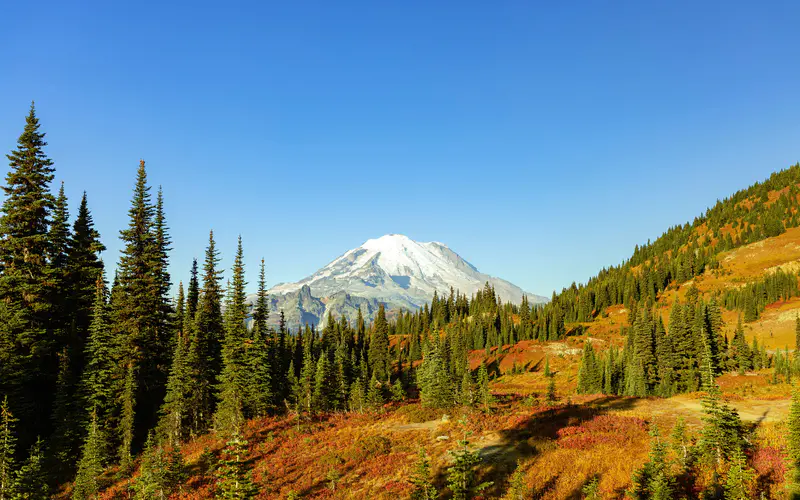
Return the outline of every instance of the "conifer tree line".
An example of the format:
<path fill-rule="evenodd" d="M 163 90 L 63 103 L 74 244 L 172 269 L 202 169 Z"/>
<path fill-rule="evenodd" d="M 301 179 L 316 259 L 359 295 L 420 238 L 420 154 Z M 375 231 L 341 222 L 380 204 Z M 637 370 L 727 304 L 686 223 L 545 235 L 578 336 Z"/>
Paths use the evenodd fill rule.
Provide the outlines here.
<path fill-rule="evenodd" d="M 722 297 L 722 301 L 727 309 L 741 311 L 744 315 L 744 322 L 750 322 L 757 320 L 767 305 L 780 301 L 784 301 L 796 296 L 800 293 L 798 289 L 798 277 L 796 273 L 787 272 L 777 269 L 776 271 L 767 275 L 762 279 L 740 288 L 726 290 Z"/>
<path fill-rule="evenodd" d="M 691 223 L 672 227 L 656 240 L 635 248 L 631 258 L 619 265 L 603 269 L 585 284 L 578 285 L 574 283 L 553 296 L 534 319 L 535 338 L 547 340 L 568 333 L 559 325 L 563 323 L 586 322 L 603 313 L 608 306 L 623 304 L 629 309 L 636 309 L 636 304 L 648 300 L 654 301 L 668 287 L 682 284 L 707 271 L 720 268 L 717 258 L 719 253 L 784 233 L 786 229 L 800 226 L 800 162 L 784 170 L 774 173 L 767 179 L 718 202 Z M 788 280 L 771 285 L 783 290 L 776 295 L 794 293 L 785 290 Z M 744 297 L 740 297 L 742 303 L 734 307 L 745 312 Z M 762 299 L 758 298 L 750 308 L 758 309 Z M 734 308 L 733 304 L 726 301 L 726 307 Z M 745 321 L 752 321 L 749 313 Z"/>
<path fill-rule="evenodd" d="M 643 397 L 653 395 L 668 397 L 678 393 L 698 391 L 702 386 L 702 374 L 707 370 L 714 376 L 731 371 L 743 372 L 768 367 L 772 361 L 763 345 L 759 346 L 755 337 L 750 345 L 746 342 L 741 316 L 731 339 L 722 333 L 723 325 L 721 310 L 714 296 L 706 303 L 695 289 L 691 287 L 684 302 L 674 301 L 666 326 L 658 311 L 649 304 L 643 304 L 631 314 L 630 326 L 622 329 L 626 340 L 622 351 L 612 346 L 601 356 L 597 353 L 589 340 L 585 341 L 578 377 L 577 392 L 582 393 L 600 393 Z"/>

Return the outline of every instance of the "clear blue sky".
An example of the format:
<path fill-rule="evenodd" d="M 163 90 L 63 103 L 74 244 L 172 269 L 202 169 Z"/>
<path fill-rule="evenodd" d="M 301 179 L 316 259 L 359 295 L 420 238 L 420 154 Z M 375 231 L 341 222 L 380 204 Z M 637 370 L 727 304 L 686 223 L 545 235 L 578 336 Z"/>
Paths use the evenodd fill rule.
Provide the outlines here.
<path fill-rule="evenodd" d="M 238 233 L 243 236 L 252 290 L 260 257 L 267 259 L 269 284 L 302 278 L 364 240 L 387 233 L 403 233 L 417 240 L 441 240 L 482 270 L 544 295 L 629 257 L 634 245 L 659 236 L 668 226 L 690 220 L 715 201 L 800 159 L 800 51 L 797 3 L 711 2 L 561 2 L 446 2 L 186 2 L 48 2 L 5 2 L 0 9 L 0 150 L 10 151 L 21 131 L 30 101 L 35 98 L 59 180 L 64 180 L 73 212 L 84 188 L 107 247 L 105 261 L 116 261 L 138 159 L 146 159 L 152 184 L 163 186 L 175 250 L 172 254 L 174 281 L 186 278 L 192 256 L 202 257 L 209 229 L 214 228 L 228 269 Z"/>

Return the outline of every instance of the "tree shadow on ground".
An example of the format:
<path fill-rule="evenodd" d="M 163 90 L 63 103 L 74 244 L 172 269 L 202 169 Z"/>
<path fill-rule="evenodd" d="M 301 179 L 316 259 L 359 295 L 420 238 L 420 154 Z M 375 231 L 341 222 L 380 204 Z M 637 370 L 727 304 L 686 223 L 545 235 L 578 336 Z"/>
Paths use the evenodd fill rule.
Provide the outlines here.
<path fill-rule="evenodd" d="M 500 497 L 509 487 L 509 480 L 520 462 L 534 457 L 538 454 L 537 445 L 558 439 L 558 430 L 571 425 L 579 425 L 583 422 L 611 412 L 629 410 L 635 406 L 637 398 L 612 396 L 604 396 L 580 405 L 567 404 L 553 407 L 533 414 L 513 428 L 499 431 L 500 438 L 498 442 L 481 449 L 482 463 L 480 481 L 492 480 L 494 484 L 485 492 L 488 498 Z M 528 492 L 535 498 L 542 495 L 554 487 L 557 475 L 549 480 L 538 492 Z M 571 494 L 568 498 L 580 498 L 582 487 Z"/>

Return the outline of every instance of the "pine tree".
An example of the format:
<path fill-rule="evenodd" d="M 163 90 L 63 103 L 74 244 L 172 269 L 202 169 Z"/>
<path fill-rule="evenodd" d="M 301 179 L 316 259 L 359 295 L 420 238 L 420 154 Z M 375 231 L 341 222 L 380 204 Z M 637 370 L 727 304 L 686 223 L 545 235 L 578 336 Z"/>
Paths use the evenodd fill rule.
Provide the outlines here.
<path fill-rule="evenodd" d="M 362 380 L 358 377 L 351 385 L 348 401 L 348 406 L 351 412 L 363 412 L 366 402 L 366 397 Z"/>
<path fill-rule="evenodd" d="M 165 499 L 169 494 L 168 473 L 169 463 L 163 448 L 156 443 L 154 435 L 151 432 L 148 436 L 142 456 L 139 476 L 134 483 L 135 497 L 138 500 Z"/>
<path fill-rule="evenodd" d="M 43 451 L 44 445 L 41 439 L 37 439 L 36 443 L 32 446 L 29 454 L 26 460 L 15 474 L 14 500 L 48 500 L 50 497 L 50 490 L 44 462 L 44 458 Z"/>
<path fill-rule="evenodd" d="M 48 256 L 52 273 L 53 287 L 51 319 L 53 332 L 58 339 L 58 346 L 69 346 L 69 351 L 74 355 L 80 352 L 80 346 L 74 345 L 76 338 L 72 329 L 73 314 L 69 298 L 71 294 L 72 283 L 70 283 L 67 267 L 68 259 L 68 246 L 70 237 L 68 203 L 62 182 L 57 196 L 55 200 L 49 232 L 49 241 Z"/>
<path fill-rule="evenodd" d="M 119 295 L 113 299 L 116 336 L 121 339 L 120 346 L 121 366 L 125 368 L 125 377 L 133 377 L 131 381 L 126 380 L 123 399 L 125 406 L 123 412 L 129 412 L 122 420 L 119 432 L 124 443 L 128 438 L 131 445 L 145 437 L 143 432 L 156 424 L 158 407 L 163 400 L 168 368 L 164 362 L 169 352 L 169 338 L 165 329 L 162 291 L 163 283 L 161 256 L 154 219 L 156 207 L 152 206 L 144 160 L 139 165 L 129 216 L 129 227 L 119 233 L 124 246 L 119 264 Z M 121 451 L 122 462 L 127 461 L 128 451 Z M 138 414 L 134 420 L 134 411 Z"/>
<path fill-rule="evenodd" d="M 634 472 L 632 480 L 633 486 L 631 492 L 633 498 L 642 500 L 651 499 L 668 500 L 673 498 L 673 485 L 674 479 L 669 473 L 667 459 L 667 443 L 661 440 L 659 428 L 654 424 L 650 428 L 651 446 L 648 461 Z"/>
<path fill-rule="evenodd" d="M 253 498 L 257 492 L 255 487 L 252 483 L 246 464 L 247 448 L 248 442 L 237 433 L 232 436 L 222 451 L 222 457 L 215 471 L 217 482 L 216 498 L 231 500 L 241 500 Z"/>
<path fill-rule="evenodd" d="M 117 371 L 114 340 L 109 324 L 106 300 L 107 292 L 102 273 L 97 278 L 95 286 L 95 295 L 92 310 L 92 320 L 89 330 L 89 335 L 85 348 L 84 358 L 86 362 L 81 381 L 81 390 L 86 408 L 91 408 L 96 413 L 97 423 L 102 432 L 110 431 L 118 385 L 115 379 Z M 100 450 L 101 457 L 105 457 L 106 450 Z"/>
<path fill-rule="evenodd" d="M 173 331 L 173 324 L 171 320 L 174 313 L 169 294 L 171 283 L 171 278 L 168 271 L 169 261 L 168 254 L 171 249 L 171 239 L 169 235 L 164 210 L 163 192 L 159 185 L 154 211 L 153 226 L 153 231 L 155 247 L 154 252 L 154 269 L 157 285 L 156 292 L 159 305 L 159 322 L 158 326 L 159 330 L 158 337 L 165 345 L 171 340 Z M 164 355 L 162 361 L 166 361 L 168 357 Z"/>
<path fill-rule="evenodd" d="M 689 465 L 690 455 L 689 438 L 686 433 L 686 425 L 683 417 L 679 417 L 671 433 L 670 437 L 671 445 L 677 461 L 681 468 L 685 468 Z"/>
<path fill-rule="evenodd" d="M 577 392 L 580 394 L 590 394 L 602 392 L 602 374 L 600 370 L 600 366 L 595 355 L 591 342 L 588 339 L 584 344 L 584 348 L 581 360 L 578 376 Z"/>
<path fill-rule="evenodd" d="M 44 152 L 45 141 L 32 103 L 24 129 L 17 142 L 17 148 L 7 155 L 10 167 L 3 190 L 5 195 L 0 213 L 0 334 L 5 340 L 0 351 L 0 394 L 10 396 L 14 404 L 16 414 L 23 424 L 20 433 L 20 443 L 25 449 L 33 444 L 36 436 L 43 434 L 47 430 L 58 367 L 55 356 L 61 351 L 53 333 L 64 325 L 53 324 L 53 309 L 55 289 L 53 285 L 54 271 L 49 260 L 51 244 L 49 231 L 55 200 L 49 188 L 53 178 L 53 163 Z"/>
<path fill-rule="evenodd" d="M 725 483 L 725 498 L 731 500 L 748 500 L 755 497 L 753 490 L 753 481 L 755 478 L 755 474 L 747 465 L 744 454 L 738 446 L 733 452 L 731 459 L 731 466 L 728 471 Z"/>
<path fill-rule="evenodd" d="M 373 375 L 368 385 L 365 398 L 366 398 L 366 404 L 372 408 L 379 408 L 383 406 L 385 400 L 384 399 L 382 384 L 373 373 Z"/>
<path fill-rule="evenodd" d="M 222 371 L 219 378 L 219 402 L 214 417 L 214 429 L 226 435 L 231 435 L 239 430 L 244 420 L 244 397 L 247 393 L 247 380 L 249 376 L 245 348 L 245 342 L 247 335 L 245 321 L 247 316 L 243 256 L 241 236 L 239 237 L 237 251 L 234 261 L 232 280 L 225 312 L 225 324 L 222 355 L 223 361 Z"/>
<path fill-rule="evenodd" d="M 471 406 L 475 403 L 476 395 L 475 385 L 469 368 L 467 367 L 463 372 L 462 378 L 459 387 L 459 404 L 466 406 Z"/>
<path fill-rule="evenodd" d="M 381 382 L 389 380 L 391 365 L 388 358 L 389 338 L 389 328 L 385 314 L 385 308 L 383 303 L 381 303 L 373 326 L 373 332 L 369 347 L 369 359 L 373 375 Z"/>
<path fill-rule="evenodd" d="M 438 492 L 432 482 L 432 473 L 430 457 L 426 453 L 424 448 L 421 447 L 418 452 L 418 458 L 413 467 L 413 471 L 409 481 L 414 486 L 411 495 L 411 500 L 435 500 L 438 496 Z"/>
<path fill-rule="evenodd" d="M 206 429 L 210 423 L 214 408 L 214 386 L 221 367 L 221 352 L 220 347 L 223 336 L 222 301 L 222 290 L 220 284 L 223 275 L 217 269 L 219 258 L 212 231 L 209 236 L 209 244 L 206 251 L 203 273 L 203 287 L 197 307 L 196 320 L 190 336 L 189 364 L 193 379 L 192 397 L 189 405 L 193 411 L 192 426 L 196 433 Z M 189 304 L 191 304 L 191 287 L 190 289 Z"/>
<path fill-rule="evenodd" d="M 312 400 L 312 406 L 315 411 L 324 412 L 334 409 L 336 405 L 336 397 L 337 389 L 334 376 L 326 355 L 324 354 L 317 360 L 314 381 L 314 386 Z"/>
<path fill-rule="evenodd" d="M 88 208 L 87 196 L 84 191 L 79 207 L 67 248 L 67 277 L 69 285 L 69 307 L 72 312 L 72 322 L 70 348 L 76 358 L 73 364 L 73 371 L 78 372 L 77 367 L 82 365 L 85 360 L 83 356 L 84 348 L 83 339 L 88 337 L 96 291 L 96 282 L 102 278 L 104 266 L 99 256 L 106 249 L 100 240 L 100 236 L 94 227 L 93 218 Z"/>
<path fill-rule="evenodd" d="M 556 403 L 558 399 L 556 389 L 555 374 L 551 374 L 548 378 L 548 383 L 546 391 L 546 400 L 548 404 L 552 405 Z"/>
<path fill-rule="evenodd" d="M 740 316 L 738 322 L 732 343 L 732 356 L 739 372 L 741 374 L 752 368 L 751 358 L 751 354 L 747 345 L 741 320 Z"/>
<path fill-rule="evenodd" d="M 86 439 L 83 446 L 77 474 L 73 486 L 72 500 L 95 500 L 99 491 L 99 478 L 103 471 L 103 463 L 104 447 L 103 438 L 98 423 L 97 414 L 93 410 Z"/>
<path fill-rule="evenodd" d="M 402 402 L 406 397 L 406 393 L 400 380 L 401 379 L 396 379 L 390 388 L 391 396 L 392 401 L 397 402 Z"/>
<path fill-rule="evenodd" d="M 796 346 L 795 348 L 796 352 L 800 352 L 800 315 L 796 315 L 795 336 L 796 334 Z"/>
<path fill-rule="evenodd" d="M 466 428 L 466 421 L 462 419 L 460 423 L 464 429 L 463 434 L 463 438 L 457 442 L 457 449 L 449 451 L 452 457 L 452 464 L 447 471 L 448 486 L 452 493 L 452 498 L 456 500 L 465 500 L 473 497 L 473 495 L 491 486 L 492 482 L 487 482 L 476 484 L 475 468 L 482 462 L 479 453 L 470 449 L 470 443 L 468 439 L 471 434 Z"/>
<path fill-rule="evenodd" d="M 477 380 L 477 390 L 479 402 L 483 408 L 484 412 L 488 414 L 490 410 L 490 405 L 492 401 L 492 397 L 489 385 L 489 377 L 485 361 L 484 359 L 479 366 Z"/>
<path fill-rule="evenodd" d="M 14 493 L 14 469 L 16 445 L 17 438 L 15 429 L 17 420 L 10 411 L 7 395 L 0 407 L 0 500 L 7 500 L 11 499 Z"/>
<path fill-rule="evenodd" d="M 433 343 L 423 357 L 423 361 L 418 371 L 418 384 L 423 405 L 438 408 L 444 408 L 452 406 L 454 402 L 454 391 L 449 369 L 440 340 L 435 339 Z"/>
<path fill-rule="evenodd" d="M 259 276 L 258 289 L 255 307 L 253 311 L 253 325 L 251 337 L 247 351 L 247 363 L 250 374 L 247 390 L 248 398 L 248 408 L 251 415 L 263 416 L 274 403 L 274 397 L 278 391 L 273 388 L 273 365 L 277 365 L 278 356 L 276 342 L 270 342 L 270 332 L 267 325 L 270 307 L 266 290 L 265 266 L 262 258 Z"/>
<path fill-rule="evenodd" d="M 793 469 L 795 477 L 800 477 L 800 389 L 795 385 L 792 392 L 792 398 L 787 422 L 788 432 L 787 440 L 788 456 L 791 468 Z"/>
<path fill-rule="evenodd" d="M 189 424 L 190 409 L 188 405 L 192 389 L 191 385 L 192 381 L 187 358 L 187 343 L 181 335 L 176 335 L 175 345 L 170 372 L 167 383 L 165 399 L 160 411 L 161 417 L 159 424 L 159 435 L 171 446 L 177 446 L 187 435 L 190 429 Z"/>
<path fill-rule="evenodd" d="M 742 434 L 741 422 L 735 409 L 731 408 L 722 401 L 719 386 L 715 383 L 710 364 L 706 363 L 703 370 L 704 387 L 706 394 L 702 401 L 704 426 L 701 432 L 701 437 L 699 443 L 703 458 L 717 468 L 721 465 L 722 460 L 732 455 L 734 450 L 742 447 Z"/>

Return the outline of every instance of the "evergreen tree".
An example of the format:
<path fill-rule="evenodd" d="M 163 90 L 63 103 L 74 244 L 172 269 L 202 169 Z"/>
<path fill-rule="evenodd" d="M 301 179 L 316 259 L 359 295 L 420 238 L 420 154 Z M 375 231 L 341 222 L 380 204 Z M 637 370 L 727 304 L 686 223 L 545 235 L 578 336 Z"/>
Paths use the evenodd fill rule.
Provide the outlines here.
<path fill-rule="evenodd" d="M 197 306 L 196 321 L 190 336 L 189 364 L 192 375 L 194 388 L 189 406 L 193 409 L 192 426 L 197 433 L 206 429 L 210 423 L 214 408 L 214 385 L 221 366 L 221 352 L 220 347 L 223 336 L 223 332 L 221 274 L 217 269 L 219 258 L 212 231 L 209 236 L 209 244 L 206 251 L 203 273 L 203 289 Z"/>
<path fill-rule="evenodd" d="M 248 405 L 251 415 L 265 415 L 273 403 L 274 397 L 278 392 L 277 387 L 273 388 L 274 365 L 278 364 L 277 342 L 270 342 L 270 332 L 267 325 L 270 308 L 266 288 L 265 269 L 264 260 L 262 259 L 259 277 L 257 297 L 253 313 L 253 325 L 251 339 L 247 351 L 247 362 L 250 375 L 247 388 L 248 400 Z"/>
<path fill-rule="evenodd" d="M 130 473 L 133 465 L 133 459 L 134 423 L 136 403 L 135 398 L 137 388 L 136 375 L 134 365 L 130 360 L 125 368 L 125 376 L 121 396 L 121 414 L 117 430 L 117 437 L 120 443 L 117 454 L 121 472 L 124 474 Z"/>
<path fill-rule="evenodd" d="M 555 374 L 551 374 L 548 378 L 548 383 L 546 391 L 546 400 L 548 404 L 555 404 L 557 401 L 557 394 L 556 389 Z"/>
<path fill-rule="evenodd" d="M 588 339 L 584 344 L 584 348 L 581 360 L 578 376 L 577 392 L 580 394 L 590 394 L 602 392 L 602 373 L 591 343 Z"/>
<path fill-rule="evenodd" d="M 348 406 L 351 412 L 363 412 L 366 402 L 366 398 L 363 383 L 360 378 L 357 378 L 351 385 L 348 401 Z"/>
<path fill-rule="evenodd" d="M 51 317 L 52 333 L 58 339 L 56 343 L 59 347 L 64 346 L 73 357 L 80 352 L 80 346 L 74 345 L 77 336 L 71 335 L 73 315 L 69 301 L 72 285 L 69 279 L 67 267 L 68 259 L 67 253 L 70 237 L 68 203 L 62 182 L 57 196 L 55 200 L 49 232 L 49 240 L 48 257 L 52 273 Z M 74 380 L 70 380 L 67 384 L 70 391 L 74 384 Z M 68 364 L 72 365 L 74 361 L 70 360 Z"/>
<path fill-rule="evenodd" d="M 100 488 L 99 483 L 99 478 L 103 471 L 103 460 L 104 450 L 103 438 L 98 423 L 97 414 L 93 410 L 87 436 L 82 449 L 81 457 L 78 467 L 78 472 L 73 485 L 72 500 L 92 500 L 96 499 Z"/>
<path fill-rule="evenodd" d="M 324 412 L 335 409 L 338 390 L 333 370 L 331 368 L 326 355 L 323 354 L 317 361 L 314 382 L 312 406 L 316 411 Z"/>
<path fill-rule="evenodd" d="M 100 236 L 94 227 L 93 218 L 89 210 L 86 193 L 84 191 L 79 207 L 67 248 L 67 277 L 69 285 L 69 307 L 72 312 L 70 350 L 76 358 L 72 364 L 72 371 L 77 374 L 81 365 L 87 360 L 83 357 L 84 349 L 84 341 L 88 336 L 91 323 L 96 292 L 96 282 L 102 278 L 104 266 L 99 256 L 106 248 L 100 240 Z"/>
<path fill-rule="evenodd" d="M 368 385 L 367 391 L 365 396 L 367 405 L 373 408 L 380 408 L 385 402 L 382 387 L 382 383 L 378 380 L 374 374 L 373 375 Z"/>
<path fill-rule="evenodd" d="M 16 419 L 9 408 L 8 397 L 5 397 L 0 408 L 0 500 L 7 500 L 11 499 L 14 493 L 14 470 L 16 446 Z"/>
<path fill-rule="evenodd" d="M 215 471 L 215 475 L 217 479 L 217 486 L 216 497 L 227 500 L 241 500 L 253 498 L 257 492 L 255 487 L 252 483 L 246 463 L 247 449 L 248 442 L 237 433 L 229 440 L 222 452 L 223 456 Z"/>
<path fill-rule="evenodd" d="M 135 497 L 138 500 L 165 499 L 169 493 L 168 474 L 169 463 L 162 447 L 158 446 L 152 433 L 149 433 L 142 456 L 139 476 L 134 483 Z"/>
<path fill-rule="evenodd" d="M 435 500 L 438 496 L 438 492 L 432 482 L 432 473 L 430 457 L 426 453 L 424 448 L 420 447 L 418 454 L 418 458 L 413 467 L 413 471 L 409 480 L 413 487 L 411 494 L 411 500 Z"/>
<path fill-rule="evenodd" d="M 423 405 L 438 408 L 443 408 L 452 406 L 454 399 L 454 391 L 447 360 L 444 355 L 441 342 L 436 338 L 428 351 L 423 357 L 423 361 L 418 371 L 418 385 L 420 389 L 420 394 Z"/>
<path fill-rule="evenodd" d="M 107 432 L 111 430 L 116 403 L 115 398 L 118 393 L 118 385 L 115 378 L 117 373 L 115 346 L 113 336 L 110 328 L 106 301 L 107 293 L 102 273 L 98 276 L 95 286 L 95 296 L 92 308 L 92 320 L 89 330 L 89 336 L 86 344 L 84 356 L 86 363 L 82 376 L 81 386 L 86 408 L 91 408 L 96 415 L 100 432 Z M 100 450 L 101 457 L 105 457 L 106 450 Z"/>
<path fill-rule="evenodd" d="M 121 365 L 126 370 L 125 377 L 134 377 L 126 381 L 124 397 L 126 414 L 120 423 L 119 433 L 124 441 L 129 438 L 131 444 L 144 436 L 145 430 L 152 428 L 156 421 L 158 407 L 163 400 L 168 368 L 166 364 L 170 339 L 165 328 L 163 296 L 162 255 L 154 220 L 156 207 L 152 206 L 144 160 L 139 165 L 131 207 L 128 212 L 130 221 L 128 228 L 119 233 L 124 246 L 119 264 L 119 295 L 113 299 L 116 336 L 121 339 L 120 346 Z M 127 457 L 129 452 L 123 451 L 122 456 Z"/>
<path fill-rule="evenodd" d="M 247 335 L 245 323 L 247 314 L 242 244 L 241 237 L 239 237 L 237 251 L 234 261 L 233 272 L 225 314 L 225 324 L 222 355 L 223 361 L 222 371 L 219 378 L 219 402 L 214 417 L 214 427 L 216 431 L 231 435 L 239 430 L 244 420 L 244 397 L 247 393 L 247 380 L 249 376 L 245 348 L 245 342 Z"/>
<path fill-rule="evenodd" d="M 660 432 L 657 426 L 653 424 L 650 431 L 651 441 L 651 448 L 648 460 L 645 464 L 634 472 L 632 480 L 633 486 L 631 492 L 633 498 L 642 500 L 651 499 L 668 500 L 673 498 L 673 484 L 674 480 L 669 473 L 667 458 L 667 443 L 661 440 Z"/>
<path fill-rule="evenodd" d="M 792 392 L 792 398 L 787 423 L 788 430 L 787 443 L 787 448 L 790 467 L 796 483 L 800 476 L 800 389 L 795 385 Z"/>
<path fill-rule="evenodd" d="M 187 356 L 187 342 L 181 335 L 176 335 L 175 345 L 170 372 L 167 383 L 165 399 L 160 411 L 161 417 L 159 424 L 159 433 L 161 438 L 166 440 L 169 445 L 175 447 L 187 436 L 190 429 L 189 420 L 190 410 L 188 406 L 192 389 L 192 381 Z"/>
<path fill-rule="evenodd" d="M 405 389 L 404 389 L 400 379 L 397 379 L 392 385 L 390 389 L 392 401 L 397 402 L 401 402 L 405 399 L 406 395 Z"/>
<path fill-rule="evenodd" d="M 37 439 L 26 460 L 15 474 L 14 500 L 48 500 L 50 497 L 50 491 L 44 462 L 43 449 L 44 445 L 41 439 Z"/>
<path fill-rule="evenodd" d="M 755 497 L 753 493 L 753 482 L 755 478 L 755 474 L 747 465 L 744 454 L 741 449 L 737 447 L 733 452 L 731 459 L 731 466 L 728 471 L 724 487 L 726 500 L 748 500 Z"/>
<path fill-rule="evenodd" d="M 391 363 L 388 358 L 389 338 L 389 328 L 385 314 L 385 308 L 383 303 L 381 303 L 373 326 L 373 332 L 369 347 L 369 359 L 371 366 L 373 375 L 381 382 L 389 380 Z"/>
<path fill-rule="evenodd" d="M 796 343 L 795 350 L 796 352 L 800 352 L 800 315 L 796 315 L 795 329 Z"/>
<path fill-rule="evenodd" d="M 472 498 L 477 493 L 491 486 L 492 482 L 487 482 L 476 484 L 476 478 L 475 469 L 482 462 L 479 453 L 470 449 L 470 443 L 468 439 L 472 433 L 464 429 L 463 434 L 463 438 L 457 442 L 457 449 L 449 451 L 452 457 L 452 464 L 447 471 L 448 486 L 452 493 L 452 498 L 458 500 L 464 500 Z M 467 421 L 461 420 L 461 424 L 464 428 Z"/>
<path fill-rule="evenodd" d="M 702 430 L 699 444 L 703 458 L 717 469 L 724 459 L 730 457 L 734 451 L 743 445 L 741 422 L 735 409 L 731 408 L 721 400 L 721 392 L 713 377 L 710 364 L 707 363 L 703 372 L 705 395 L 702 401 L 704 426 Z"/>
<path fill-rule="evenodd" d="M 477 380 L 477 390 L 479 402 L 483 408 L 484 412 L 488 414 L 490 410 L 490 404 L 492 401 L 492 397 L 489 385 L 489 377 L 485 361 L 484 359 L 479 366 Z"/>
<path fill-rule="evenodd" d="M 35 437 L 47 433 L 58 368 L 56 356 L 60 348 L 53 333 L 64 326 L 53 323 L 54 285 L 54 270 L 49 260 L 52 244 L 49 232 L 55 200 L 49 188 L 53 178 L 53 163 L 44 152 L 45 141 L 32 103 L 24 129 L 17 142 L 17 148 L 7 155 L 10 167 L 3 190 L 5 195 L 0 213 L 0 334 L 5 340 L 0 351 L 0 395 L 9 396 L 13 402 L 16 414 L 23 424 L 19 436 L 22 447 L 26 448 L 33 444 Z"/>

